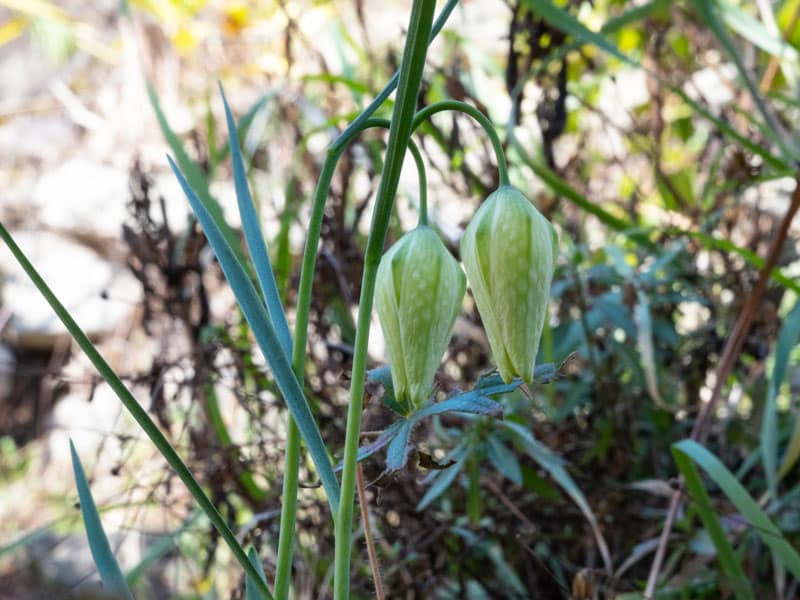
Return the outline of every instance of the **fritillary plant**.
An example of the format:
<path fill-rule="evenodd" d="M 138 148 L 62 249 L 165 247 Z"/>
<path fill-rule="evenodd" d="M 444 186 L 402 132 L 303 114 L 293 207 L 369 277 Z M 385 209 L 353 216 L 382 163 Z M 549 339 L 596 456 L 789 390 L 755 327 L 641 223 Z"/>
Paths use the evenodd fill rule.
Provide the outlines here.
<path fill-rule="evenodd" d="M 278 553 L 274 583 L 268 584 L 256 551 L 246 551 L 177 452 L 48 287 L 2 225 L 0 235 L 95 366 L 187 487 L 246 573 L 247 598 L 288 598 L 296 523 L 300 447 L 302 441 L 312 459 L 330 507 L 330 523 L 335 532 L 333 595 L 338 600 L 349 598 L 354 502 L 358 462 L 385 447 L 387 469 L 400 469 L 408 462 L 410 429 L 422 419 L 449 412 L 502 420 L 503 408 L 497 398 L 536 378 L 545 383 L 554 377 L 554 368 L 535 364 L 548 303 L 556 251 L 556 236 L 550 224 L 509 180 L 502 145 L 489 119 L 474 107 L 456 101 L 444 101 L 416 110 L 428 45 L 445 23 L 456 2 L 447 2 L 434 25 L 434 0 L 414 0 L 400 71 L 328 149 L 314 196 L 301 270 L 294 333 L 290 330 L 250 192 L 235 121 L 222 93 L 229 134 L 229 148 L 248 261 L 215 201 L 195 184 L 197 174 L 181 153 L 169 161 L 266 359 L 289 412 Z M 388 126 L 388 144 L 365 252 L 344 449 L 326 446 L 303 388 L 312 284 L 325 205 L 336 164 L 350 142 L 365 129 Z M 440 111 L 458 111 L 475 119 L 483 128 L 495 152 L 501 186 L 480 206 L 462 241 L 461 252 L 467 275 L 428 222 L 424 162 L 410 137 L 422 123 Z M 473 389 L 436 402 L 432 381 L 449 343 L 455 319 L 460 312 L 467 284 L 472 288 L 502 380 L 493 375 L 482 377 Z M 132 597 L 105 535 L 77 454 L 71 449 L 86 529 L 97 567 L 107 590 L 121 597 Z M 385 239 L 406 151 L 414 157 L 420 179 L 420 223 L 384 252 Z M 397 413 L 397 419 L 370 444 L 359 448 L 362 402 L 367 378 L 385 384 L 384 404 Z M 390 366 L 367 373 L 367 348 L 373 301 L 387 342 Z M 535 446 L 544 465 L 580 506 L 597 532 L 593 514 L 560 462 L 540 446 Z M 396 87 L 397 92 L 390 122 L 372 116 Z M 342 463 L 335 469 L 330 456 L 343 455 Z M 596 533 L 603 555 L 608 555 L 601 535 Z"/>

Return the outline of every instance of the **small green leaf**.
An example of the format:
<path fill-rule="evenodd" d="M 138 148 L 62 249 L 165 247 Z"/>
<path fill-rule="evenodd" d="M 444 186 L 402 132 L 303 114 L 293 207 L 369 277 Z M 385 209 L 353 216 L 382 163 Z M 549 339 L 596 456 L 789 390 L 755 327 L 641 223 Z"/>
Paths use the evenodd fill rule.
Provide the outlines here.
<path fill-rule="evenodd" d="M 111 549 L 104 530 L 79 458 L 71 439 L 70 441 L 70 450 L 75 480 L 78 489 L 81 511 L 89 542 L 91 553 L 104 587 L 109 593 L 115 597 L 134 600 Z"/>
<path fill-rule="evenodd" d="M 245 583 L 245 600 L 261 600 L 261 596 L 258 587 L 249 574 L 248 573 Z M 248 558 L 257 571 L 263 584 L 266 585 L 267 583 L 262 563 L 255 548 L 251 547 L 248 552 Z"/>
<path fill-rule="evenodd" d="M 459 447 L 451 453 L 450 458 L 456 460 L 455 464 L 445 469 L 433 472 L 432 478 L 428 480 L 434 482 L 428 489 L 416 507 L 417 512 L 423 510 L 446 491 L 454 481 L 463 468 L 470 453 L 466 448 Z"/>

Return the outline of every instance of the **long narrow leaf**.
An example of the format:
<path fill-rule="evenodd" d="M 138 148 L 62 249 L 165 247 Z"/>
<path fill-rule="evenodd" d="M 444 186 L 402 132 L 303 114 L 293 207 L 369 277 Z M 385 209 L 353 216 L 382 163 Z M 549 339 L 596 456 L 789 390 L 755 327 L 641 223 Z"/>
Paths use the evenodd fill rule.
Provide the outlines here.
<path fill-rule="evenodd" d="M 777 397 L 781 386 L 785 378 L 791 352 L 794 347 L 800 340 L 800 301 L 798 301 L 783 323 L 776 342 L 774 367 L 769 382 L 762 424 L 761 445 L 762 457 L 769 490 L 772 497 L 777 498 L 777 485 L 779 477 L 777 464 L 778 448 Z"/>
<path fill-rule="evenodd" d="M 221 230 L 227 242 L 234 250 L 239 258 L 243 259 L 243 252 L 235 233 L 225 221 L 222 209 L 217 200 L 211 195 L 207 178 L 198 164 L 189 157 L 185 150 L 181 141 L 172 129 L 161 107 L 154 87 L 148 81 L 147 86 L 148 95 L 162 133 L 176 159 L 178 164 L 205 207 Z"/>
<path fill-rule="evenodd" d="M 258 591 L 259 584 L 254 581 L 250 575 L 247 575 L 245 583 L 245 600 L 261 600 Z M 248 553 L 248 557 L 251 563 L 257 571 L 260 576 L 261 582 L 266 586 L 266 577 L 264 572 L 262 563 L 255 548 L 251 547 Z"/>
<path fill-rule="evenodd" d="M 765 544 L 770 547 L 774 554 L 792 574 L 795 578 L 800 579 L 800 555 L 788 542 L 780 531 L 752 497 L 727 468 L 712 454 L 702 446 L 693 440 L 687 439 L 673 445 L 673 453 L 676 457 L 680 454 L 686 455 L 703 469 L 748 522 L 752 525 Z"/>
<path fill-rule="evenodd" d="M 565 468 L 563 460 L 543 444 L 536 440 L 528 429 L 518 423 L 511 421 L 503 421 L 498 424 L 505 427 L 513 433 L 528 454 L 545 469 L 572 499 L 584 515 L 592 529 L 607 571 L 611 573 L 612 565 L 608 548 L 595 516 L 585 497 Z"/>
<path fill-rule="evenodd" d="M 83 469 L 72 440 L 70 440 L 70 450 L 74 475 L 78 491 L 81 511 L 88 538 L 91 553 L 104 587 L 111 596 L 132 600 L 133 598 L 106 536 Z"/>
<path fill-rule="evenodd" d="M 70 334 L 117 396 L 128 411 L 158 449 L 167 462 L 181 479 L 197 503 L 209 518 L 238 561 L 247 572 L 254 571 L 244 551 L 227 524 L 168 440 L 120 379 L 38 273 L 4 226 L 0 223 L 0 238 L 5 242 L 20 265 L 62 322 Z M 263 598 L 272 598 L 268 588 L 264 586 L 261 590 Z"/>
<path fill-rule="evenodd" d="M 263 353 L 272 370 L 279 388 L 305 442 L 319 475 L 333 513 L 337 513 L 339 502 L 339 486 L 320 433 L 303 392 L 295 376 L 288 358 L 284 352 L 266 309 L 245 270 L 214 221 L 173 160 L 168 156 L 169 162 L 206 234 L 207 238 L 217 257 L 228 281 Z"/>
<path fill-rule="evenodd" d="M 676 444 L 672 449 L 675 461 L 684 478 L 687 491 L 695 501 L 693 505 L 699 515 L 708 534 L 715 548 L 722 570 L 731 583 L 730 587 L 738 600 L 752 600 L 754 597 L 752 589 L 730 544 L 718 516 L 713 508 L 711 499 L 696 467 L 690 456 Z"/>
<path fill-rule="evenodd" d="M 237 201 L 246 242 L 266 304 L 268 312 L 281 344 L 284 354 L 289 358 L 292 354 L 292 337 L 282 304 L 265 242 L 261 230 L 257 213 L 250 193 L 243 159 L 238 140 L 237 129 L 221 83 L 219 86 L 223 101 L 229 133 L 229 143 Z"/>

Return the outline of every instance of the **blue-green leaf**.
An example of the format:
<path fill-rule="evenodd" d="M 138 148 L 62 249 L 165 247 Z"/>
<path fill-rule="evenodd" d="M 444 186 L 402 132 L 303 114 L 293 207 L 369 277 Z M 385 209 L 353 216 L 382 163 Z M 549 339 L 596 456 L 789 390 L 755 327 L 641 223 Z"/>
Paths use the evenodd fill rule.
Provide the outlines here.
<path fill-rule="evenodd" d="M 250 575 L 247 575 L 245 583 L 245 600 L 261 600 L 262 596 L 260 594 L 258 587 Z M 248 552 L 248 558 L 257 571 L 262 581 L 265 585 L 267 584 L 266 577 L 264 572 L 262 563 L 255 548 L 251 547 Z"/>
<path fill-rule="evenodd" d="M 503 442 L 492 435 L 487 438 L 487 456 L 497 470 L 507 478 L 517 485 L 522 485 L 523 481 L 522 473 L 520 465 L 515 455 Z"/>
<path fill-rule="evenodd" d="M 490 399 L 484 390 L 479 391 L 473 390 L 472 391 L 456 395 L 439 402 L 430 404 L 421 408 L 410 416 L 408 420 L 418 421 L 423 418 L 434 415 L 449 412 L 463 412 L 491 416 L 497 418 L 502 418 L 503 414 L 503 409 L 502 405 Z"/>
<path fill-rule="evenodd" d="M 74 475 L 79 494 L 80 506 L 92 556 L 103 584 L 108 593 L 115 597 L 134 600 L 112 551 L 103 527 L 83 469 L 73 443 L 70 439 L 70 449 Z"/>
<path fill-rule="evenodd" d="M 434 472 L 433 477 L 433 483 L 428 489 L 416 507 L 417 512 L 423 510 L 447 490 L 464 467 L 465 462 L 471 453 L 466 448 L 460 447 L 452 452 L 450 458 L 456 459 L 456 463 L 446 469 Z"/>
<path fill-rule="evenodd" d="M 333 514 L 337 514 L 339 503 L 339 486 L 324 443 L 307 401 L 290 364 L 288 356 L 284 353 L 276 332 L 264 306 L 244 268 L 212 218 L 172 159 L 168 157 L 169 162 L 195 213 L 217 258 L 260 347 L 272 370 L 279 388 L 305 442 L 319 475 Z"/>
<path fill-rule="evenodd" d="M 284 353 L 287 357 L 292 355 L 292 337 L 281 301 L 274 274 L 253 201 L 250 193 L 236 126 L 221 83 L 219 86 L 223 101 L 229 133 L 229 142 L 234 181 L 238 206 L 246 242 L 266 304 L 268 312 L 281 344 Z"/>
<path fill-rule="evenodd" d="M 211 195 L 207 178 L 198 164 L 189 157 L 185 150 L 181 141 L 171 128 L 161 107 L 154 87 L 148 81 L 147 90 L 150 101 L 163 135 L 176 158 L 178 164 L 205 207 L 216 223 L 228 243 L 240 259 L 243 258 L 242 249 L 234 232 L 225 221 L 222 209 L 217 200 Z"/>
<path fill-rule="evenodd" d="M 389 470 L 398 470 L 404 467 L 408 458 L 409 442 L 409 438 L 413 425 L 412 420 L 402 420 L 397 432 L 393 437 L 387 451 L 386 465 Z"/>
<path fill-rule="evenodd" d="M 775 361 L 767 392 L 767 396 L 762 423 L 761 448 L 763 461 L 769 490 L 772 497 L 776 498 L 779 475 L 777 466 L 778 446 L 777 401 L 780 388 L 783 383 L 792 349 L 800 342 L 800 300 L 786 317 L 779 333 L 775 350 Z"/>

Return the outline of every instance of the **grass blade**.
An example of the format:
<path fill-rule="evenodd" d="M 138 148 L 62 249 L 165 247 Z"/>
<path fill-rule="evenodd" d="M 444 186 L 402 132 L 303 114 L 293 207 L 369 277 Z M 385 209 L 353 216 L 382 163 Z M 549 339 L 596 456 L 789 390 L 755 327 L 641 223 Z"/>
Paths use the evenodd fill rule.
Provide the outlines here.
<path fill-rule="evenodd" d="M 778 449 L 777 398 L 781 386 L 785 378 L 791 352 L 794 347 L 800 340 L 800 299 L 785 320 L 778 335 L 775 351 L 775 360 L 767 391 L 767 395 L 762 422 L 761 447 L 763 462 L 769 490 L 772 498 L 777 498 L 777 486 L 779 478 L 777 463 Z"/>
<path fill-rule="evenodd" d="M 251 547 L 248 553 L 248 557 L 251 563 L 257 571 L 260 576 L 261 582 L 266 586 L 266 577 L 264 572 L 262 563 L 255 548 Z M 245 583 L 245 600 L 260 600 L 260 596 L 258 592 L 258 585 L 248 573 Z"/>
<path fill-rule="evenodd" d="M 219 261 L 225 275 L 264 355 L 271 368 L 279 388 L 307 446 L 315 465 L 334 515 L 338 511 L 339 499 L 339 486 L 319 430 L 287 356 L 284 352 L 267 311 L 244 268 L 217 225 L 172 158 L 168 157 L 169 162 L 185 193 Z"/>
<path fill-rule="evenodd" d="M 4 226 L 0 223 L 0 237 L 7 245 L 18 262 L 69 332 L 72 337 L 87 356 L 100 374 L 120 399 L 122 403 L 183 482 L 199 506 L 209 518 L 238 561 L 247 572 L 255 572 L 244 551 L 227 524 L 168 440 L 127 388 L 41 277 Z M 265 585 L 261 590 L 263 598 L 271 599 L 271 594 Z"/>
<path fill-rule="evenodd" d="M 685 447 L 680 446 L 686 442 L 696 443 L 690 440 L 686 440 L 673 446 L 672 452 L 678 467 L 684 478 L 686 489 L 694 500 L 693 506 L 697 511 L 715 547 L 722 570 L 732 583 L 731 587 L 739 600 L 752 600 L 754 596 L 748 580 L 745 575 L 714 509 L 710 497 L 695 465 Z M 696 449 L 689 450 L 696 453 Z M 704 451 L 706 450 L 696 445 Z"/>
<path fill-rule="evenodd" d="M 507 428 L 521 444 L 526 452 L 547 471 L 572 499 L 584 515 L 592 529 L 607 571 L 611 574 L 612 564 L 608 548 L 598 524 L 597 520 L 585 497 L 565 468 L 562 459 L 543 444 L 536 440 L 528 429 L 518 423 L 507 420 L 498 422 L 499 425 Z"/>
<path fill-rule="evenodd" d="M 728 499 L 755 530 L 767 546 L 773 551 L 773 555 L 790 571 L 795 578 L 800 579 L 800 556 L 754 499 L 726 467 L 709 451 L 693 440 L 686 439 L 673 445 L 673 454 L 682 473 L 689 459 L 703 468 Z M 704 497 L 696 499 L 709 506 L 707 493 L 703 488 Z M 680 458 L 687 457 L 687 461 Z"/>
<path fill-rule="evenodd" d="M 223 89 L 220 83 L 219 87 L 223 101 L 229 133 L 229 143 L 237 201 L 246 242 L 266 304 L 267 309 L 284 353 L 289 358 L 292 354 L 292 337 L 282 304 L 266 246 L 249 188 L 235 123 Z"/>
<path fill-rule="evenodd" d="M 208 180 L 198 164 L 189 157 L 185 150 L 181 141 L 171 128 L 161 107 L 155 89 L 148 81 L 147 86 L 148 95 L 162 133 L 176 159 L 178 164 L 193 188 L 223 234 L 227 242 L 241 259 L 245 258 L 235 232 L 228 225 L 224 218 L 222 209 L 218 202 L 210 193 Z"/>
<path fill-rule="evenodd" d="M 83 469 L 72 440 L 70 440 L 70 450 L 74 475 L 79 494 L 80 506 L 92 556 L 105 589 L 112 596 L 129 600 L 134 600 L 132 596 L 118 563 L 114 556 L 104 530 Z"/>

